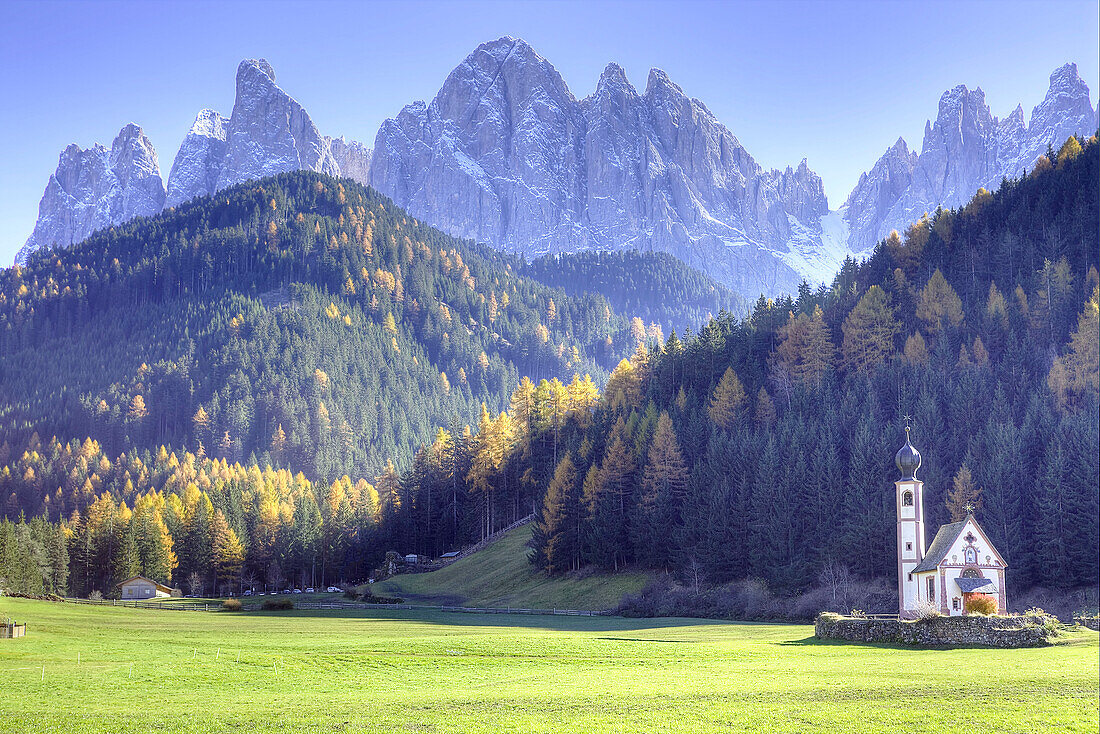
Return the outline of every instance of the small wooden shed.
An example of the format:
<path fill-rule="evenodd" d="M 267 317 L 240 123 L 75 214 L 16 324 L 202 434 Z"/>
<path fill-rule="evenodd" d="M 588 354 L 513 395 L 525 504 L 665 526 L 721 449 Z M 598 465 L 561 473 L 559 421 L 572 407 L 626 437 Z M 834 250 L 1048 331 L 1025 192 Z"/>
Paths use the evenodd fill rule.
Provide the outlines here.
<path fill-rule="evenodd" d="M 134 576 L 120 583 L 122 600 L 135 600 L 157 598 L 177 597 L 182 595 L 180 591 L 141 576 Z"/>

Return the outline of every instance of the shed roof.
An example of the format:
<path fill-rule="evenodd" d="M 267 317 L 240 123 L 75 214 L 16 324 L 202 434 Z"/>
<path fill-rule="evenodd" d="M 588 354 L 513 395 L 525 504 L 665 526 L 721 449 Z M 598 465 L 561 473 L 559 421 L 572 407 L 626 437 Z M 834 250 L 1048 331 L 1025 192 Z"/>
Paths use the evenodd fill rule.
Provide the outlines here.
<path fill-rule="evenodd" d="M 122 586 L 128 583 L 136 581 L 142 581 L 154 585 L 159 590 L 170 593 L 176 590 L 173 588 L 157 582 L 149 578 L 138 575 L 129 578 L 119 583 L 118 586 Z"/>

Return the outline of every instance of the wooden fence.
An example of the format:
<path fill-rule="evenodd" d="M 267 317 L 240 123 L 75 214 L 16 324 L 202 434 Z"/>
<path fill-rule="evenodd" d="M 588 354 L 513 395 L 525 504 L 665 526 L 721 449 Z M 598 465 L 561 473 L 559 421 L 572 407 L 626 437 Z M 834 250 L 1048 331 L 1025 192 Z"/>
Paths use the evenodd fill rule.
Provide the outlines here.
<path fill-rule="evenodd" d="M 565 616 L 609 616 L 612 612 L 602 611 L 563 609 L 534 609 L 503 607 L 469 607 L 442 605 L 380 604 L 344 601 L 321 602 L 295 601 L 295 610 L 383 610 L 387 609 L 421 611 L 435 611 L 457 613 L 509 614 Z M 66 598 L 67 602 L 82 604 L 147 609 L 214 612 L 223 609 L 220 603 L 165 603 L 113 600 L 92 600 L 73 598 Z M 262 603 L 251 602 L 242 605 L 242 611 L 262 611 Z"/>
<path fill-rule="evenodd" d="M 222 608 L 220 603 L 201 603 L 195 602 L 179 603 L 175 602 L 165 603 L 141 601 L 117 600 L 94 600 L 66 597 L 65 602 L 89 605 L 111 606 L 120 607 L 168 610 L 195 611 L 216 611 Z"/>
<path fill-rule="evenodd" d="M 442 605 L 378 604 L 355 602 L 298 602 L 294 607 L 301 610 L 386 609 L 433 611 L 460 613 L 541 615 L 572 616 L 609 616 L 612 612 L 604 611 L 561 609 L 535 609 L 503 607 L 469 607 Z M 258 607 L 248 606 L 250 610 Z"/>
<path fill-rule="evenodd" d="M 24 637 L 26 633 L 26 623 L 21 624 L 12 623 L 0 625 L 0 638 L 15 638 Z"/>

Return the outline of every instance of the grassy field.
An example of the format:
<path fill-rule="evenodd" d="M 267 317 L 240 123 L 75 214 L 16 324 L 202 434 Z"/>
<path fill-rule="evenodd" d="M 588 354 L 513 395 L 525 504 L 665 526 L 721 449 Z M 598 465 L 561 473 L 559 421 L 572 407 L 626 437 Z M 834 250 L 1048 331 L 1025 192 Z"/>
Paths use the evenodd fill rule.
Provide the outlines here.
<path fill-rule="evenodd" d="M 525 525 L 515 529 L 484 549 L 435 572 L 420 574 L 403 574 L 374 585 L 373 593 L 400 597 L 413 604 L 439 604 L 481 607 L 514 607 L 534 609 L 567 609 L 602 610 L 616 607 L 624 594 L 640 591 L 646 580 L 645 574 L 594 574 L 584 578 L 550 577 L 534 568 L 527 560 L 526 544 L 531 537 L 532 525 Z"/>
<path fill-rule="evenodd" d="M 0 599 L 0 615 L 29 621 L 27 638 L 0 641 L 0 732 L 514 732 L 952 732 L 1096 732 L 1098 724 L 1098 634 L 1084 631 L 1051 648 L 1008 651 L 976 649 L 920 650 L 815 641 L 809 626 L 736 624 L 684 619 L 640 620 L 384 611 L 326 613 L 240 614 L 128 609 Z"/>

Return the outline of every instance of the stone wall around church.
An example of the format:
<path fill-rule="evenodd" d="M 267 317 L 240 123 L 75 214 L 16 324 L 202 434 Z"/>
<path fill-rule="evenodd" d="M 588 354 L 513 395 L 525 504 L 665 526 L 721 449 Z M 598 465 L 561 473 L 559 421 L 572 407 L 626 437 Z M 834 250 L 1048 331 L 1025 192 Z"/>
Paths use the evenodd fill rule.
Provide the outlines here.
<path fill-rule="evenodd" d="M 815 638 L 870 643 L 882 643 L 921 646 L 985 646 L 999 648 L 1037 647 L 1051 644 L 1063 626 L 1053 617 L 1037 615 L 993 616 L 972 615 L 957 617 L 940 617 L 918 620 L 902 620 L 894 618 L 875 618 L 847 617 L 831 613 L 820 613 L 815 620 Z"/>

